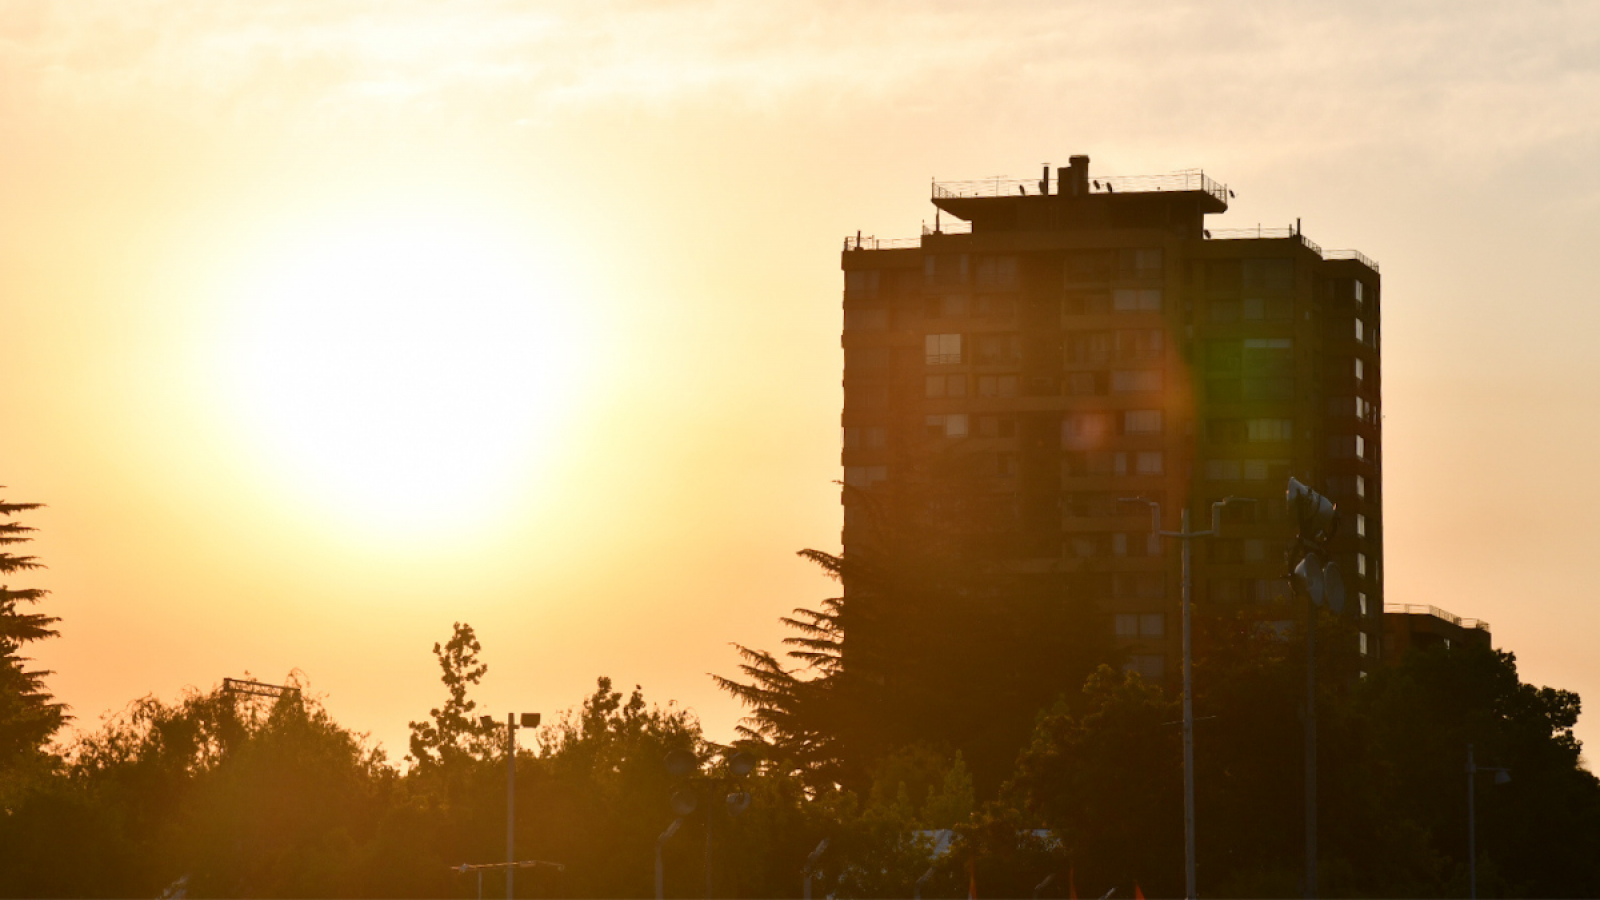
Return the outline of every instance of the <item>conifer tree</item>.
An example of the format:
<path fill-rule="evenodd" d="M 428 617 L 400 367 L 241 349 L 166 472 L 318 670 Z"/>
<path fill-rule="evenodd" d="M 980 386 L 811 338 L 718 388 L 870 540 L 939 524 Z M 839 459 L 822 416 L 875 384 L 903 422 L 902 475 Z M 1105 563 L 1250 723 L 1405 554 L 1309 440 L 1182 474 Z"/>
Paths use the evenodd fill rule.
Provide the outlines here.
<path fill-rule="evenodd" d="M 29 667 L 30 659 L 21 653 L 31 643 L 58 635 L 54 627 L 59 619 L 32 610 L 48 591 L 35 588 L 13 588 L 5 582 L 13 574 L 44 568 L 35 557 L 11 553 L 13 547 L 30 541 L 33 529 L 13 517 L 40 507 L 38 503 L 10 503 L 0 500 L 0 585 L 0 774 L 15 768 L 38 755 L 66 718 L 63 705 L 55 701 L 43 682 L 50 672 Z"/>

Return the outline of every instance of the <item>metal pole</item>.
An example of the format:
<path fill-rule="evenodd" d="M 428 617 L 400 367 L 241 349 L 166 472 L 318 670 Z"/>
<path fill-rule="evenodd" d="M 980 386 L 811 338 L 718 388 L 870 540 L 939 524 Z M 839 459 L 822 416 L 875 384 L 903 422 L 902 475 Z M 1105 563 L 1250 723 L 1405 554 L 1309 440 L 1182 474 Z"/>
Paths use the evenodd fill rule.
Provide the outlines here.
<path fill-rule="evenodd" d="M 655 847 L 655 900 L 664 900 L 664 876 L 663 853 L 663 843 L 659 838 Z"/>
<path fill-rule="evenodd" d="M 712 797 L 708 795 L 706 807 L 706 836 L 705 859 L 706 889 L 706 899 L 710 900 L 714 897 L 713 886 L 713 829 L 715 806 L 711 801 Z"/>
<path fill-rule="evenodd" d="M 1192 667 L 1191 644 L 1192 539 L 1198 535 L 1190 534 L 1190 512 L 1186 504 L 1181 512 L 1182 553 L 1182 660 L 1184 784 L 1186 875 L 1186 899 L 1193 900 L 1197 899 L 1196 870 L 1193 733 L 1194 721 L 1192 697 Z"/>
<path fill-rule="evenodd" d="M 1317 896 L 1317 801 L 1315 653 L 1316 623 L 1316 606 L 1308 595 L 1306 600 L 1307 614 L 1307 694 L 1305 720 L 1306 880 L 1305 898 L 1312 900 Z"/>
<path fill-rule="evenodd" d="M 477 871 L 477 894 L 478 900 L 482 900 L 483 894 L 483 871 L 480 867 Z"/>
<path fill-rule="evenodd" d="M 1468 815 L 1469 825 L 1469 900 L 1476 900 L 1476 864 L 1475 841 L 1475 789 L 1474 785 L 1476 768 L 1474 762 L 1473 745 L 1469 743 L 1468 748 L 1466 772 L 1467 776 Z"/>
<path fill-rule="evenodd" d="M 508 800 L 507 815 L 507 876 L 506 880 L 507 900 L 514 900 L 514 876 L 515 866 L 514 833 L 515 811 L 515 761 L 516 749 L 515 736 L 516 722 L 514 713 L 508 713 L 507 722 L 507 740 L 508 772 L 507 793 Z"/>

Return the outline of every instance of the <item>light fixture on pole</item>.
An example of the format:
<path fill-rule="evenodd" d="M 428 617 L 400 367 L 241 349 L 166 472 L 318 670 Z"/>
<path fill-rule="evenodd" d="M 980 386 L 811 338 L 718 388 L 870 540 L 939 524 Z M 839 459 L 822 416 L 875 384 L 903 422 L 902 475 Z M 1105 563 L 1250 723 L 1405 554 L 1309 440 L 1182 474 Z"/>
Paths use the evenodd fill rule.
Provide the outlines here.
<path fill-rule="evenodd" d="M 1183 745 L 1186 899 L 1197 899 L 1195 835 L 1194 768 L 1193 754 L 1194 720 L 1192 697 L 1192 553 L 1191 546 L 1194 539 L 1220 534 L 1222 509 L 1231 502 L 1255 502 L 1254 498 L 1230 497 L 1212 503 L 1211 530 L 1195 532 L 1189 531 L 1190 513 L 1187 505 L 1181 510 L 1180 531 L 1161 531 L 1161 506 L 1159 502 L 1141 498 L 1124 498 L 1118 502 L 1147 504 L 1152 510 L 1152 534 L 1179 539 L 1182 543 L 1182 651 Z"/>
<path fill-rule="evenodd" d="M 1299 534 L 1288 559 L 1291 564 L 1289 579 L 1297 592 L 1306 598 L 1307 695 L 1305 713 L 1305 820 L 1306 858 L 1305 897 L 1314 900 L 1317 893 L 1317 810 L 1315 672 L 1317 607 L 1325 605 L 1337 615 L 1344 609 L 1344 589 L 1342 577 L 1336 563 L 1322 561 L 1328 554 L 1327 545 L 1337 532 L 1339 521 L 1336 503 L 1291 476 L 1287 484 L 1286 499 L 1297 520 Z"/>
<path fill-rule="evenodd" d="M 758 759 L 750 753 L 740 750 L 724 756 L 728 775 L 721 776 L 700 774 L 701 761 L 688 749 L 675 749 L 667 754 L 663 761 L 668 774 L 683 781 L 684 785 L 673 793 L 670 799 L 671 808 L 679 820 L 691 815 L 702 806 L 701 795 L 706 795 L 705 812 L 706 843 L 705 854 L 706 896 L 712 898 L 714 891 L 714 822 L 717 804 L 710 802 L 711 795 L 732 786 L 755 768 Z M 724 804 L 730 817 L 742 815 L 751 806 L 752 798 L 748 791 L 738 790 L 725 794 Z M 673 829 L 669 827 L 662 840 L 670 837 Z"/>
<path fill-rule="evenodd" d="M 515 824 L 516 731 L 519 726 L 519 715 L 508 712 L 506 722 L 507 787 L 506 888 L 508 900 L 514 900 L 514 875 L 516 864 L 514 836 Z M 536 728 L 541 723 L 540 713 L 521 713 L 520 718 L 520 728 Z M 480 722 L 485 730 L 492 729 L 496 723 L 492 716 L 482 716 Z"/>
<path fill-rule="evenodd" d="M 1469 900 L 1476 900 L 1475 799 L 1475 775 L 1481 771 L 1491 771 L 1495 773 L 1494 784 L 1503 785 L 1510 782 L 1509 770 L 1502 767 L 1479 766 L 1475 764 L 1473 744 L 1469 743 L 1467 750 L 1467 761 L 1465 770 L 1467 777 L 1469 840 Z"/>

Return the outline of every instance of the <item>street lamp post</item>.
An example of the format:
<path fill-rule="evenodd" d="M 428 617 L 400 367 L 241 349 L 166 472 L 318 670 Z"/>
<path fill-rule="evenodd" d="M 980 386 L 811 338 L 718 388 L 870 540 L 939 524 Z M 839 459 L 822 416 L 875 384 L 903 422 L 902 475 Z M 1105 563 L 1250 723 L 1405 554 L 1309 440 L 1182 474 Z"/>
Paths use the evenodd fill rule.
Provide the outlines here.
<path fill-rule="evenodd" d="M 506 843 L 506 882 L 507 900 L 514 900 L 514 872 L 517 865 L 514 840 L 515 820 L 516 742 L 515 734 L 519 724 L 519 716 L 515 713 L 507 713 L 506 727 L 507 743 L 507 820 Z M 520 728 L 535 728 L 541 723 L 540 713 L 521 713 L 520 718 Z M 492 716 L 483 716 L 480 721 L 485 729 L 492 728 L 495 723 Z"/>
<path fill-rule="evenodd" d="M 1190 513 L 1187 505 L 1181 510 L 1180 531 L 1161 531 L 1161 506 L 1159 502 L 1138 498 L 1127 498 L 1121 502 L 1143 502 L 1151 508 L 1153 534 L 1174 538 L 1182 541 L 1182 642 L 1183 750 L 1186 899 L 1197 899 L 1196 874 L 1194 775 L 1193 747 L 1194 721 L 1192 694 L 1192 543 L 1195 538 L 1216 536 L 1220 531 L 1222 510 L 1230 502 L 1255 502 L 1253 498 L 1229 497 L 1212 503 L 1211 530 L 1190 532 Z"/>
<path fill-rule="evenodd" d="M 1469 900 L 1476 900 L 1475 800 L 1475 775 L 1480 771 L 1491 771 L 1495 773 L 1494 781 L 1496 785 L 1507 784 L 1510 780 L 1509 770 L 1502 767 L 1479 766 L 1475 764 L 1473 744 L 1469 743 L 1467 750 L 1467 760 L 1465 769 L 1467 777 L 1469 839 Z"/>
<path fill-rule="evenodd" d="M 1337 564 L 1331 561 L 1324 564 L 1320 561 L 1329 555 L 1328 543 L 1337 532 L 1339 519 L 1337 505 L 1292 476 L 1287 483 L 1286 501 L 1298 521 L 1298 536 L 1293 550 L 1286 561 L 1292 563 L 1289 579 L 1296 589 L 1306 597 L 1306 655 L 1307 659 L 1306 700 L 1304 719 L 1305 739 L 1305 898 L 1312 900 L 1317 896 L 1317 856 L 1316 665 L 1317 606 L 1327 605 L 1335 614 L 1342 612 L 1344 599 L 1343 583 Z"/>
<path fill-rule="evenodd" d="M 688 787 L 675 792 L 671 799 L 672 808 L 680 819 L 690 815 L 701 805 L 700 796 L 705 794 L 705 857 L 706 895 L 709 900 L 714 894 L 714 820 L 717 804 L 712 802 L 714 795 L 755 769 L 756 758 L 748 752 L 736 751 L 726 757 L 729 775 L 721 777 L 699 774 L 700 760 L 689 750 L 677 749 L 668 753 L 663 764 L 671 776 L 684 780 Z M 751 794 L 742 790 L 726 794 L 724 799 L 728 812 L 733 815 L 742 814 L 751 804 Z M 660 872 L 659 855 L 660 844 L 670 837 L 675 829 L 670 827 L 658 843 L 658 872 Z M 658 896 L 661 889 L 661 878 L 658 874 Z"/>

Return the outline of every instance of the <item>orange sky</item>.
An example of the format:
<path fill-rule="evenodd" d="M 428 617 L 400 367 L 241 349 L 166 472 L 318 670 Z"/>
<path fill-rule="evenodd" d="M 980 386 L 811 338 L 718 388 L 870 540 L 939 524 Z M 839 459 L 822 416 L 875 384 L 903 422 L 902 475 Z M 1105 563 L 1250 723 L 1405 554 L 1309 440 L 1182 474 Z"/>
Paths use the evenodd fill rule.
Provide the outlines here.
<path fill-rule="evenodd" d="M 1566 4 L 1367 3 L 1334 6 L 1003 4 L 496 3 L 5 1 L 0 12 L 0 298 L 9 376 L 0 398 L 0 479 L 8 499 L 50 504 L 30 518 L 64 635 L 38 653 L 82 726 L 150 691 L 165 697 L 247 671 L 271 681 L 298 667 L 339 718 L 403 754 L 405 727 L 441 697 L 429 648 L 459 619 L 477 626 L 491 670 L 481 695 L 491 711 L 567 708 L 603 673 L 691 707 L 722 737 L 739 712 L 705 677 L 735 667 L 729 641 L 776 645 L 776 617 L 831 590 L 792 551 L 838 543 L 839 239 L 848 232 L 910 237 L 930 214 L 927 179 L 1029 174 L 1087 152 L 1098 174 L 1145 174 L 1199 166 L 1239 192 L 1222 228 L 1294 222 L 1325 247 L 1359 247 L 1384 267 L 1388 597 L 1489 619 L 1530 680 L 1600 695 L 1591 646 L 1600 623 L 1587 578 L 1596 541 L 1597 273 L 1587 246 L 1600 229 L 1600 8 Z M 481 275 L 473 300 L 430 304 L 429 279 L 464 267 Z M 385 304 L 314 299 L 344 283 L 381 289 Z"/>

